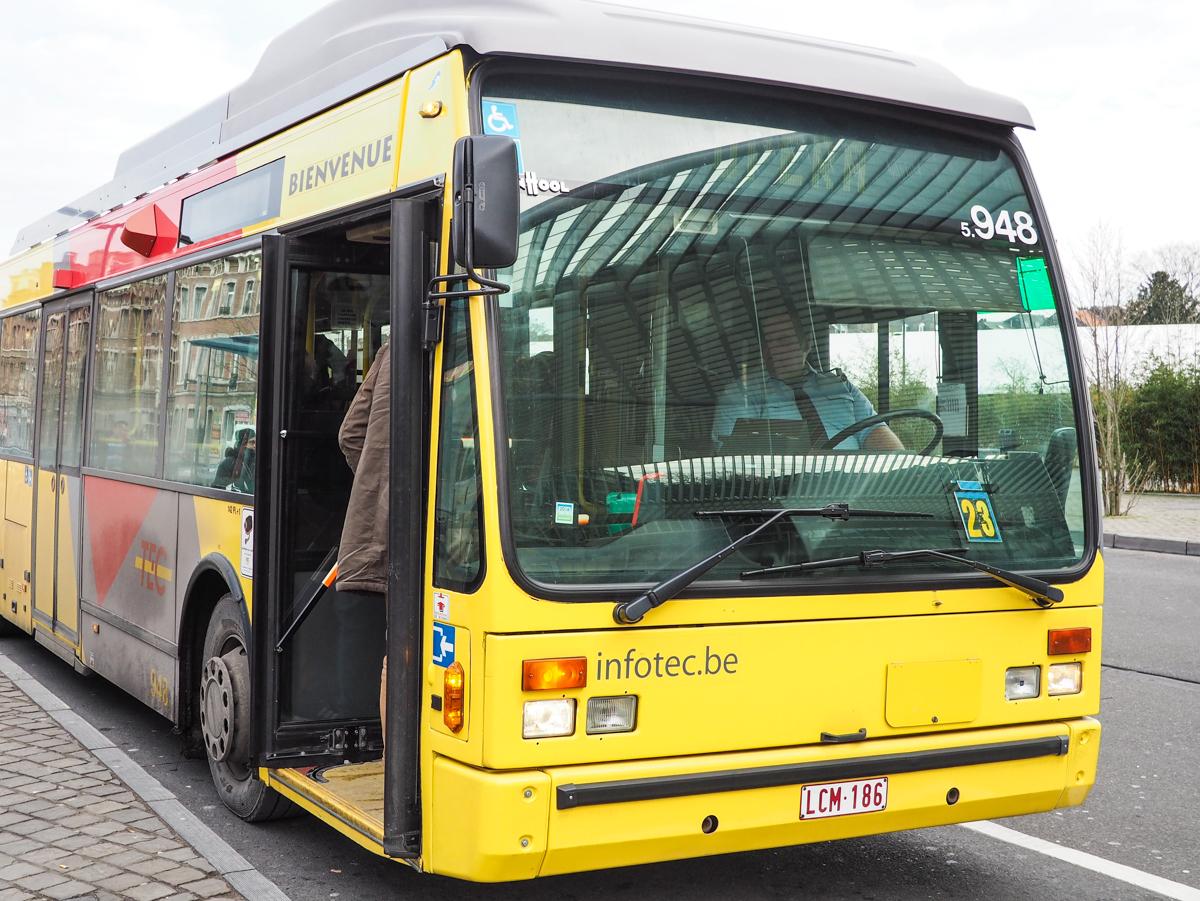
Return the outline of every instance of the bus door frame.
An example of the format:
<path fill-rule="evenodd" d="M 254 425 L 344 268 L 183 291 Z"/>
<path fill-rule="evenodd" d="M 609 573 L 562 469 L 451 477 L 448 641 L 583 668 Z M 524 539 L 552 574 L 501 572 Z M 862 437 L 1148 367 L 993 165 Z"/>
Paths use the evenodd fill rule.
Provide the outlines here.
<path fill-rule="evenodd" d="M 95 327 L 95 291 L 88 289 L 47 302 L 42 308 L 38 356 L 37 409 L 33 466 L 35 477 L 31 555 L 32 585 L 31 617 L 35 638 L 40 626 L 78 651 L 80 644 L 79 622 L 83 511 L 82 466 L 85 454 Z M 65 418 L 64 414 L 69 360 L 71 313 L 80 309 L 88 309 L 88 334 L 79 375 L 82 405 L 76 425 L 79 431 L 79 462 L 64 467 L 62 459 Z M 51 387 L 45 371 L 49 322 L 53 316 L 62 316 L 62 359 L 57 379 L 58 413 L 54 459 L 43 466 L 41 460 L 46 391 Z M 66 593 L 73 598 L 74 628 L 65 623 L 60 607 L 62 570 L 61 559 L 63 514 L 67 516 L 73 555 L 73 592 Z M 44 541 L 51 542 L 53 565 L 50 575 L 38 572 L 38 547 Z M 43 530 L 41 494 L 48 488 L 54 496 L 53 524 Z M 41 602 L 47 592 L 50 600 L 49 616 Z M 63 496 L 68 497 L 68 511 L 63 510 Z"/>
<path fill-rule="evenodd" d="M 278 509 L 281 487 L 279 426 L 275 419 L 282 379 L 288 375 L 282 355 L 290 285 L 289 237 L 379 212 L 390 216 L 390 342 L 411 352 L 390 354 L 392 373 L 391 413 L 393 422 L 419 422 L 421 427 L 393 430 L 390 459 L 389 504 L 403 515 L 389 518 L 388 658 L 384 796 L 384 851 L 394 858 L 417 859 L 421 850 L 420 741 L 422 673 L 422 611 L 427 579 L 424 571 L 432 431 L 430 419 L 433 353 L 422 344 L 428 286 L 436 261 L 429 247 L 440 244 L 444 179 L 440 177 L 400 189 L 397 193 L 290 226 L 285 233 L 263 236 L 263 315 L 261 329 L 258 481 L 260 510 L 255 523 L 252 666 L 253 682 L 253 758 L 259 766 L 274 768 L 317 765 L 321 755 L 299 756 L 276 748 L 280 701 L 276 643 L 289 624 L 281 621 L 280 598 L 274 587 L 282 566 L 270 511 Z"/>
<path fill-rule="evenodd" d="M 427 249 L 439 239 L 440 215 L 430 215 L 433 198 L 391 201 L 391 343 L 405 353 L 391 353 L 391 423 L 419 423 L 420 428 L 392 428 L 389 459 L 389 556 L 387 608 L 388 630 L 386 644 L 389 661 L 409 661 L 409 666 L 388 665 L 386 677 L 387 688 L 384 805 L 384 850 L 389 856 L 413 860 L 421 855 L 421 769 L 422 659 L 423 617 L 428 579 L 424 569 L 429 502 L 428 491 L 432 441 L 431 404 L 434 352 L 424 344 L 429 286 L 435 264 Z"/>
<path fill-rule="evenodd" d="M 282 723 L 281 654 L 295 651 L 294 639 L 300 624 L 286 603 L 294 594 L 283 544 L 288 539 L 280 518 L 295 515 L 287 506 L 289 491 L 288 444 L 313 438 L 311 431 L 297 428 L 289 395 L 292 385 L 296 300 L 292 295 L 294 273 L 340 265 L 335 252 L 324 256 L 314 253 L 310 237 L 331 227 L 378 219 L 388 214 L 387 204 L 376 201 L 362 209 L 339 212 L 263 238 L 263 313 L 260 325 L 259 411 L 256 430 L 258 445 L 256 482 L 255 549 L 252 607 L 254 657 L 252 661 L 254 708 L 253 746 L 260 765 L 280 768 L 338 763 L 358 756 L 364 749 L 367 727 L 353 718 L 336 725 L 322 721 Z M 312 610 L 333 602 L 321 589 L 312 603 L 296 605 Z M 325 573 L 314 573 L 318 581 Z M 300 591 L 309 592 L 311 583 Z"/>

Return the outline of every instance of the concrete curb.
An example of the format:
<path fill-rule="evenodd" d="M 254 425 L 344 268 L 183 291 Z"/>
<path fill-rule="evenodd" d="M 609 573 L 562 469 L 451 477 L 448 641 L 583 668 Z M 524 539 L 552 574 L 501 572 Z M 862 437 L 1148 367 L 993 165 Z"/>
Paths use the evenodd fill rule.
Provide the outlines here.
<path fill-rule="evenodd" d="M 147 804 L 150 809 L 215 868 L 221 877 L 245 897 L 254 901 L 289 901 L 288 896 L 182 804 L 168 789 L 14 661 L 0 652 L 0 671 L 84 747 L 94 755 Z"/>
<path fill-rule="evenodd" d="M 1157 537 L 1137 536 L 1125 536 L 1117 534 L 1104 533 L 1102 543 L 1104 547 L 1183 555 L 1200 556 L 1200 539 L 1173 539 Z"/>

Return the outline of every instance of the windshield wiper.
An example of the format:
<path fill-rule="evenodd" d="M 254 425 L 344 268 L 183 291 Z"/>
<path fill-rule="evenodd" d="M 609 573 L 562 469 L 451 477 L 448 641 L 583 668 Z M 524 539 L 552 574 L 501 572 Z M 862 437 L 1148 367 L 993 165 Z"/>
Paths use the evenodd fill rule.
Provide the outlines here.
<path fill-rule="evenodd" d="M 754 578 L 763 576 L 853 565 L 868 567 L 885 564 L 893 561 L 923 557 L 931 557 L 957 563 L 989 575 L 1004 584 L 1021 591 L 1029 596 L 1038 607 L 1047 608 L 1062 601 L 1064 597 L 1062 590 L 1042 580 L 935 549 L 920 549 L 905 551 L 888 551 L 877 549 L 862 551 L 855 555 L 801 563 L 776 566 L 741 572 L 741 578 Z"/>
<path fill-rule="evenodd" d="M 848 503 L 840 502 L 831 504 L 818 508 L 786 508 L 782 511 L 776 508 L 754 509 L 732 509 L 695 511 L 697 517 L 713 517 L 732 518 L 742 516 L 765 516 L 783 513 L 791 516 L 812 517 L 822 517 L 833 520 L 848 521 L 851 517 L 922 519 L 932 519 L 937 517 L 931 513 L 872 509 L 866 508 L 851 508 Z"/>
<path fill-rule="evenodd" d="M 615 622 L 625 625 L 640 622 L 648 612 L 674 597 L 736 550 L 780 520 L 792 517 L 821 517 L 844 521 L 854 517 L 920 519 L 935 518 L 933 514 L 886 510 L 854 509 L 845 503 L 833 503 L 820 508 L 794 508 L 696 511 L 696 517 L 726 517 L 767 516 L 762 523 L 708 557 L 656 585 L 631 601 L 617 603 L 612 611 Z"/>

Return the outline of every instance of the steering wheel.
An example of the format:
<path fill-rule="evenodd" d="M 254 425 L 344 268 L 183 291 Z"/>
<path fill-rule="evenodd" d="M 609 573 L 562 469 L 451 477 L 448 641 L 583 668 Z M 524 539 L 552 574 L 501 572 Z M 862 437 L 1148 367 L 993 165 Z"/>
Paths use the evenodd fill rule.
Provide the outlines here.
<path fill-rule="evenodd" d="M 934 435 L 927 445 L 920 451 L 921 456 L 929 454 L 942 438 L 944 431 L 944 423 L 936 414 L 919 408 L 903 408 L 873 415 L 860 420 L 842 429 L 823 443 L 817 450 L 833 450 L 836 446 L 849 437 L 871 427 L 889 422 L 894 419 L 905 418 L 920 418 L 932 422 L 934 429 Z"/>

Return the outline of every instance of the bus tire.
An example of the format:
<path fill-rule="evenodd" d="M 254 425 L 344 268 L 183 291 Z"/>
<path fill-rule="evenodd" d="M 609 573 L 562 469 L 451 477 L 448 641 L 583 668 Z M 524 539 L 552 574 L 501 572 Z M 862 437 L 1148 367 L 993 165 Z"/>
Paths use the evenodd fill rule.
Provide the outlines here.
<path fill-rule="evenodd" d="M 209 621 L 205 637 L 199 677 L 199 704 L 201 731 L 213 782 L 223 803 L 240 818 L 249 822 L 259 822 L 279 818 L 291 810 L 292 803 L 259 780 L 250 753 L 251 718 L 251 677 L 248 652 L 249 640 L 238 603 L 228 593 L 216 605 Z"/>

